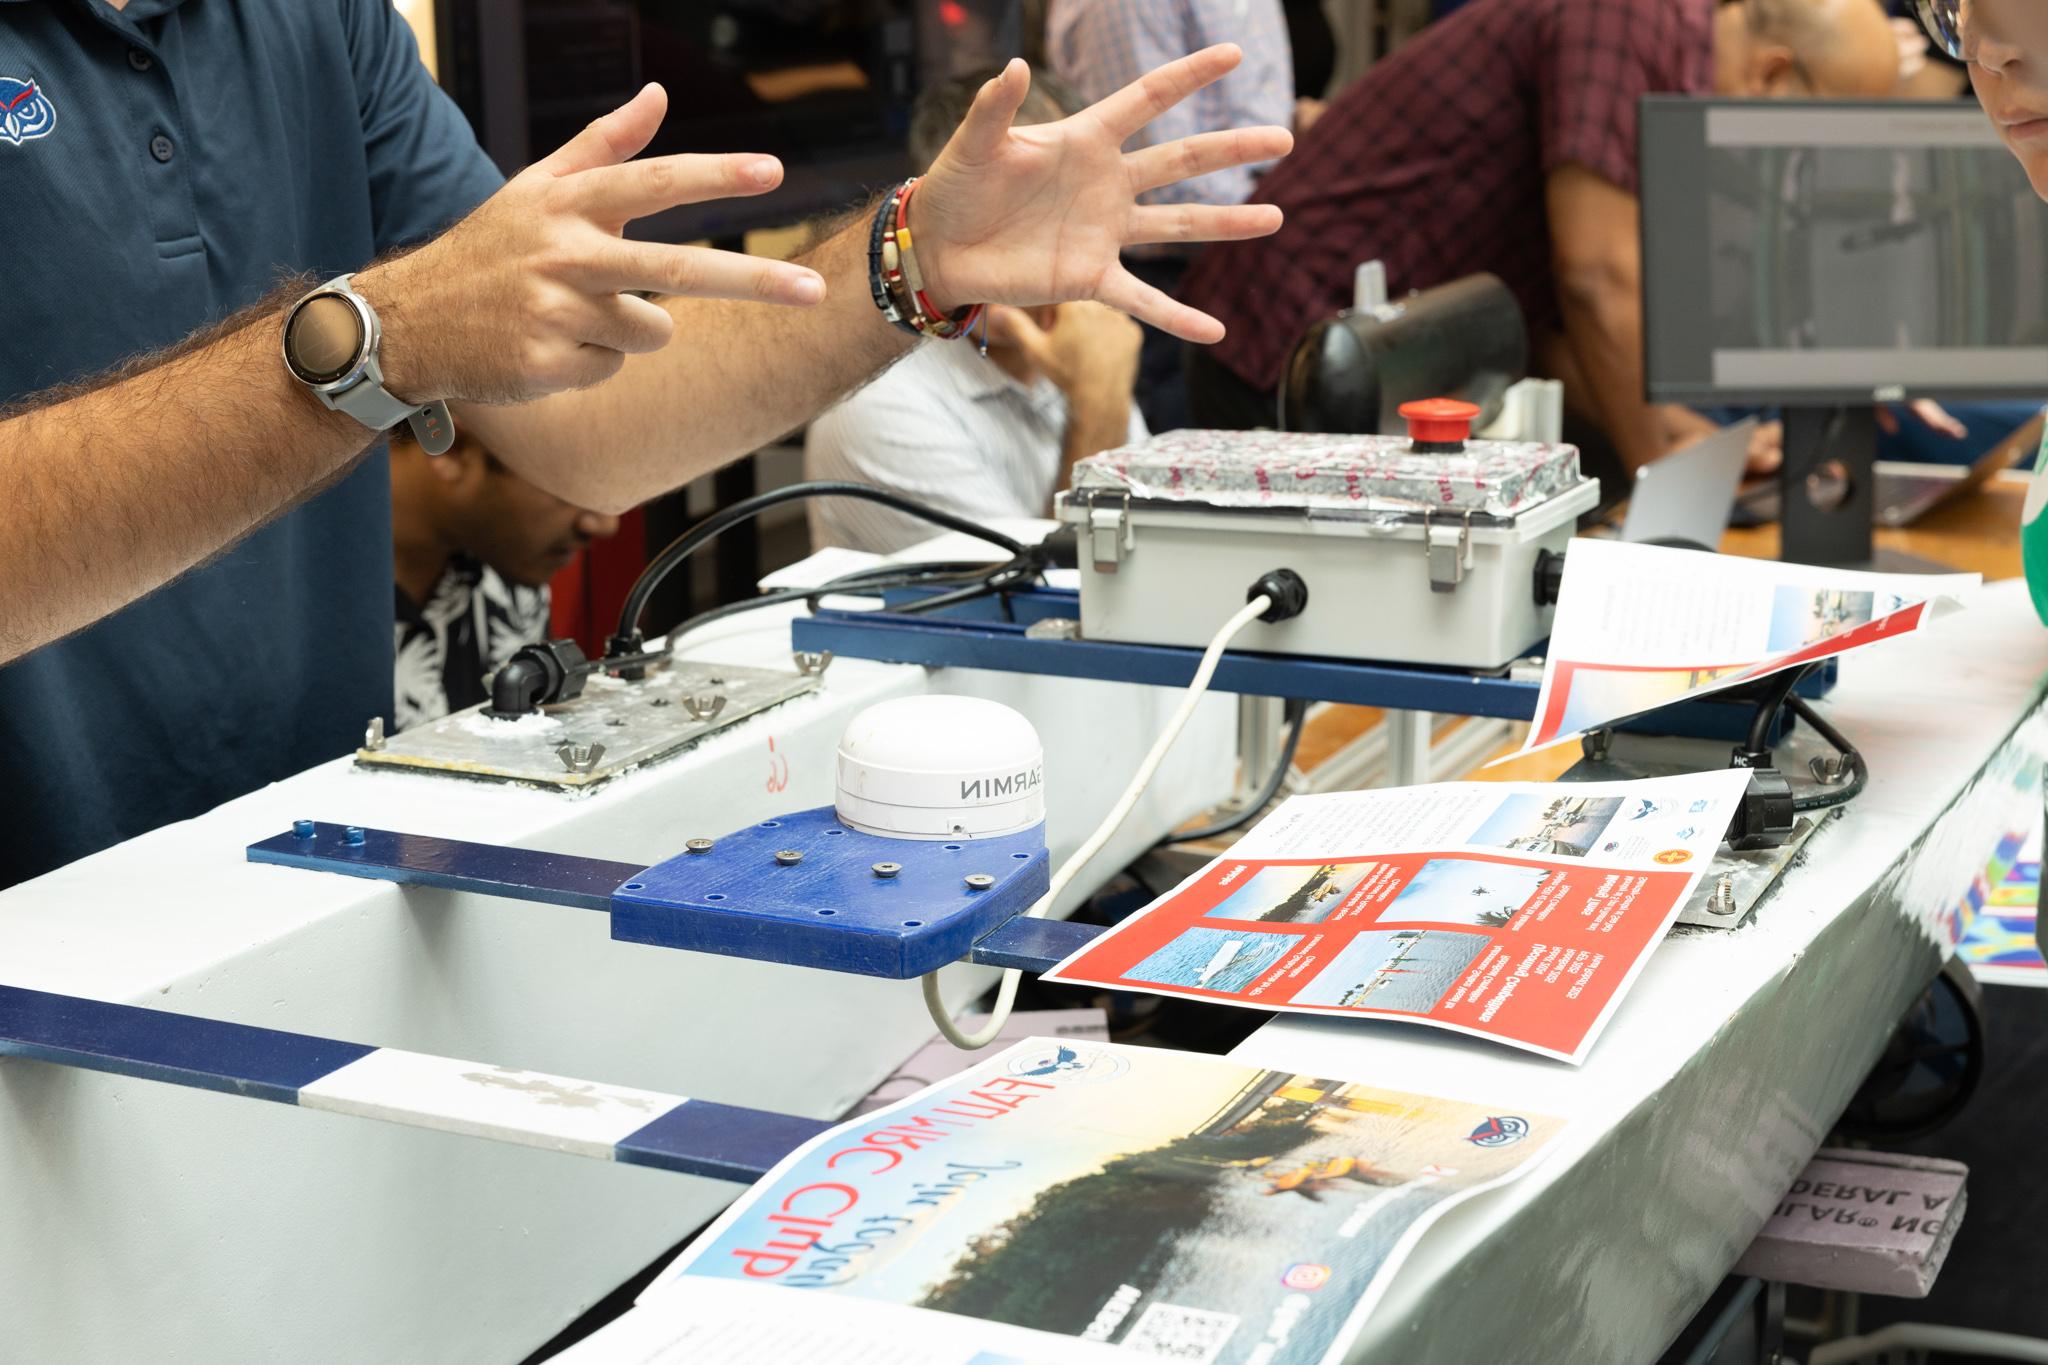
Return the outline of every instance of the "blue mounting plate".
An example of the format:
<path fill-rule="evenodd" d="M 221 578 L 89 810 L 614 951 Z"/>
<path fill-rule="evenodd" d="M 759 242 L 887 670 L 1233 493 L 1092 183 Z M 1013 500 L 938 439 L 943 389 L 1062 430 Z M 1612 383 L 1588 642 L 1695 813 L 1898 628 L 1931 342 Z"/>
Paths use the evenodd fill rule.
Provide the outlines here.
<path fill-rule="evenodd" d="M 895 979 L 916 978 L 968 955 L 978 941 L 1034 904 L 1049 889 L 1050 869 L 1042 827 L 1000 838 L 931 842 L 870 836 L 843 826 L 830 806 L 769 820 L 722 837 L 708 853 L 681 855 L 634 875 L 612 894 L 612 937 L 616 940 Z M 971 890 L 965 879 L 978 873 L 995 879 L 987 890 Z M 886 878 L 872 870 L 877 863 L 898 863 L 901 872 Z M 780 850 L 801 853 L 801 861 L 785 867 L 775 857 Z"/>
<path fill-rule="evenodd" d="M 1203 652 L 1196 648 L 1032 636 L 1029 627 L 1045 620 L 1080 619 L 1079 593 L 1040 587 L 962 603 L 929 613 L 906 612 L 934 590 L 900 589 L 885 593 L 883 610 L 822 609 L 791 622 L 795 649 L 882 661 L 1175 687 L 1191 681 Z M 1212 691 L 1512 720 L 1532 720 L 1541 689 L 1538 679 L 1415 665 L 1226 651 L 1213 678 Z M 1620 729 L 1733 742 L 1747 735 L 1751 704 L 1710 697 L 1667 707 L 1622 723 Z M 1798 688 L 1811 699 L 1823 696 L 1836 683 L 1838 660 L 1830 659 Z M 1769 740 L 1776 744 L 1788 726 L 1788 718 L 1781 715 Z"/>

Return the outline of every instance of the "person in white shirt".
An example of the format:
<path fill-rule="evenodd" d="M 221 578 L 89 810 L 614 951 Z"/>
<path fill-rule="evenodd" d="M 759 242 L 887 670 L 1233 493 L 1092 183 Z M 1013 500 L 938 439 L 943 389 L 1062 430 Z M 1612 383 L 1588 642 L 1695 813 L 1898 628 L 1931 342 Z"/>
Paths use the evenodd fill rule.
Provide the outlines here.
<path fill-rule="evenodd" d="M 1121 313 L 1093 302 L 1037 308 L 990 308 L 985 358 L 973 341 L 925 343 L 883 375 L 813 421 L 806 437 L 806 476 L 811 479 L 851 480 L 885 487 L 974 520 L 1045 516 L 1076 460 L 1144 438 L 1147 430 L 1132 398 L 1142 337 L 1139 326 Z M 829 498 L 810 502 L 813 544 L 889 554 L 934 536 L 930 524 L 872 503 Z M 911 151 L 920 165 L 930 165 L 970 106 L 986 74 L 936 85 L 920 97 L 911 128 Z M 1036 72 L 1017 124 L 1057 122 L 1078 107 L 1054 81 Z"/>

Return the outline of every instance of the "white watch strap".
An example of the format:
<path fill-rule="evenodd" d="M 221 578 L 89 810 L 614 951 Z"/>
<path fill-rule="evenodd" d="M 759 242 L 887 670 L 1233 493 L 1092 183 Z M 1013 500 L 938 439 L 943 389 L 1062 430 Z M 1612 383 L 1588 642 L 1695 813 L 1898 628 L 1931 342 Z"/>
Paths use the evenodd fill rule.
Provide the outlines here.
<path fill-rule="evenodd" d="M 417 410 L 415 406 L 399 400 L 384 388 L 373 364 L 371 368 L 355 385 L 344 391 L 327 395 L 332 406 L 374 430 L 384 431 L 407 419 Z"/>

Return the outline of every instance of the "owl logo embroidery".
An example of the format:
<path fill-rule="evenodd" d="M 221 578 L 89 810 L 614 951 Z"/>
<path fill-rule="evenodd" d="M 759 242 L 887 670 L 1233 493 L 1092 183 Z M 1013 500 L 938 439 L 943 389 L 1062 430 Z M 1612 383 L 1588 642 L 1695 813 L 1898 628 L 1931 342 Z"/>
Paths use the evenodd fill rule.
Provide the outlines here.
<path fill-rule="evenodd" d="M 32 80 L 0 76 L 0 139 L 17 147 L 27 141 L 47 136 L 53 130 L 56 120 L 55 106 Z"/>

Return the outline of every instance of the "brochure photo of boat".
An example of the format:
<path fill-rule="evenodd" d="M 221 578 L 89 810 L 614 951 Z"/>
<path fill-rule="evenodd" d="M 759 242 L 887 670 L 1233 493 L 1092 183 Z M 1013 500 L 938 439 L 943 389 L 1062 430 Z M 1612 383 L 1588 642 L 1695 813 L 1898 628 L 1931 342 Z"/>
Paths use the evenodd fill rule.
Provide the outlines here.
<path fill-rule="evenodd" d="M 1359 934 L 1291 998 L 1291 1004 L 1423 1014 L 1432 1010 L 1492 941 L 1488 935 L 1435 930 L 1408 929 Z"/>
<path fill-rule="evenodd" d="M 1292 934 L 1196 928 L 1183 932 L 1129 970 L 1130 979 L 1151 984 L 1226 992 L 1243 991 L 1300 943 Z"/>
<path fill-rule="evenodd" d="M 1529 793 L 1507 797 L 1470 838 L 1470 843 L 1550 856 L 1585 857 L 1596 847 L 1604 830 L 1622 808 L 1622 798 L 1558 796 L 1550 799 Z"/>
<path fill-rule="evenodd" d="M 1380 862 L 1366 862 L 1270 867 L 1253 874 L 1227 899 L 1207 913 L 1207 917 L 1270 923 L 1299 924 L 1320 923 L 1341 906 L 1383 866 Z"/>

